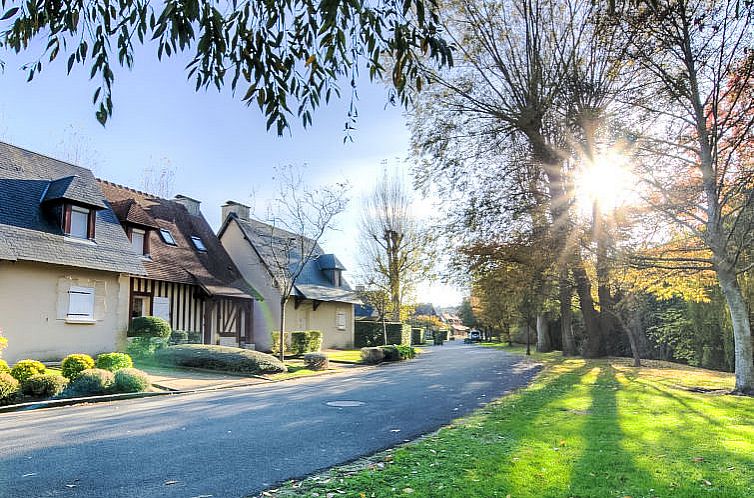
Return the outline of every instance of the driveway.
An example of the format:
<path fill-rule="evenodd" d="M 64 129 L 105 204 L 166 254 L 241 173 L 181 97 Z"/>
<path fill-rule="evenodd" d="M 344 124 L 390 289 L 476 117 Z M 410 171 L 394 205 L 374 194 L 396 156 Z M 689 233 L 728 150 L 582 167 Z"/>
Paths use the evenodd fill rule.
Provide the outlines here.
<path fill-rule="evenodd" d="M 0 414 L 0 497 L 70 496 L 75 497 L 238 497 L 255 493 L 275 483 L 358 458 L 431 431 L 531 380 L 539 366 L 523 359 L 492 348 L 451 343 L 430 348 L 416 360 L 345 373 L 296 381 L 199 393 L 58 408 L 21 413 Z"/>

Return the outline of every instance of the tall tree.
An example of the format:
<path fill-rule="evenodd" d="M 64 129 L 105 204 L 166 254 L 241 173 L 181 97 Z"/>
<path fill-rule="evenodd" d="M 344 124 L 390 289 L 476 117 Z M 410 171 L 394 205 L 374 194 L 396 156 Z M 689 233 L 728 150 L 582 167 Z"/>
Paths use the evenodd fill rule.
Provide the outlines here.
<path fill-rule="evenodd" d="M 410 192 L 404 181 L 397 173 L 392 175 L 385 171 L 373 190 L 364 200 L 363 215 L 360 227 L 361 237 L 360 256 L 365 273 L 372 275 L 372 282 L 380 282 L 390 295 L 391 309 L 391 320 L 401 321 L 401 311 L 408 294 L 424 270 L 431 267 L 432 261 L 428 251 L 429 241 L 425 231 L 420 227 L 411 207 L 412 201 Z"/>

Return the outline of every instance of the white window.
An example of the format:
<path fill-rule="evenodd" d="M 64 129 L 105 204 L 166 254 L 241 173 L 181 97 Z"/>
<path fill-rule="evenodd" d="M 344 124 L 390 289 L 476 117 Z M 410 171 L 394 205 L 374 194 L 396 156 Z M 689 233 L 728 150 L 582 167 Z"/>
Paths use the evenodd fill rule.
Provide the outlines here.
<path fill-rule="evenodd" d="M 201 239 L 197 236 L 191 236 L 191 239 L 196 249 L 202 252 L 206 252 L 207 251 L 206 247 Z"/>
<path fill-rule="evenodd" d="M 131 235 L 131 241 L 132 249 L 135 253 L 140 254 L 144 254 L 144 240 L 146 234 L 144 230 L 133 228 Z"/>
<path fill-rule="evenodd" d="M 71 211 L 70 226 L 69 235 L 75 237 L 84 239 L 88 238 L 88 234 L 89 214 L 90 210 L 88 209 L 76 206 L 72 206 Z"/>
<path fill-rule="evenodd" d="M 170 230 L 163 228 L 159 230 L 161 237 L 166 244 L 173 245 L 173 246 L 177 245 L 177 244 Z"/>
<path fill-rule="evenodd" d="M 336 325 L 337 329 L 341 330 L 345 330 L 346 328 L 346 312 L 344 311 L 338 311 L 336 314 Z"/>
<path fill-rule="evenodd" d="M 71 286 L 68 292 L 69 298 L 68 309 L 66 319 L 70 321 L 94 321 L 95 295 L 95 289 L 90 287 Z"/>

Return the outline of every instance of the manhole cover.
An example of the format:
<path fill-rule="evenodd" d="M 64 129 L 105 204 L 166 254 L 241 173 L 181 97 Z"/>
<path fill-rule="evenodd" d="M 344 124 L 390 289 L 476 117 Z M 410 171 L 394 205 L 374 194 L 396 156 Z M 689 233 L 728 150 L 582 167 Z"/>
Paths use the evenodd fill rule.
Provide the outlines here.
<path fill-rule="evenodd" d="M 336 401 L 332 401 L 324 403 L 329 406 L 338 407 L 355 407 L 364 405 L 365 403 L 360 401 L 348 400 L 338 400 Z"/>

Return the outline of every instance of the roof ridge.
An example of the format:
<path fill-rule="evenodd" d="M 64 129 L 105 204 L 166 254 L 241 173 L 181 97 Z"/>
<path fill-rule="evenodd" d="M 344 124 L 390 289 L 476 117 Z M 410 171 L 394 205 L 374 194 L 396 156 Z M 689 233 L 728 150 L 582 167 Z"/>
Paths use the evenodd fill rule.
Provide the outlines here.
<path fill-rule="evenodd" d="M 173 202 L 177 202 L 172 199 L 167 199 L 151 193 L 143 191 L 124 185 L 101 178 L 95 177 L 96 181 L 103 183 L 119 188 L 142 195 L 143 196 L 155 199 L 163 200 Z"/>

